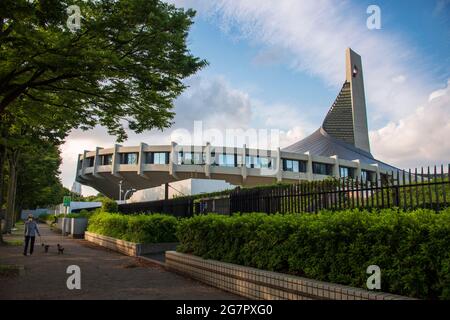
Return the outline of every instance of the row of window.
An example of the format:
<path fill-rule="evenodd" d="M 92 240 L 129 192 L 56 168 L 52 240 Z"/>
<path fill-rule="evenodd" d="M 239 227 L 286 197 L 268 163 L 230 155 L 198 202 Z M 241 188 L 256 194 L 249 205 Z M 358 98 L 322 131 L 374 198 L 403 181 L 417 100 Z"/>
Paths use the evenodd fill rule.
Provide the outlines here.
<path fill-rule="evenodd" d="M 213 152 L 211 154 L 211 165 L 229 167 L 241 167 L 243 164 L 243 159 L 241 155 L 233 154 L 217 154 Z M 198 165 L 202 165 L 206 163 L 206 156 L 204 153 L 188 152 L 179 152 L 178 157 L 177 164 L 182 165 L 189 165 L 193 164 Z M 246 156 L 246 166 L 249 168 L 271 168 L 273 163 L 274 159 L 269 157 L 251 156 Z"/>
<path fill-rule="evenodd" d="M 145 163 L 152 164 L 169 164 L 169 152 L 145 152 Z M 134 165 L 138 164 L 139 153 L 120 153 L 119 158 L 120 164 L 125 164 Z M 107 154 L 105 155 L 101 155 L 100 158 L 99 165 L 112 165 L 113 159 L 113 154 Z M 87 167 L 91 167 L 94 166 L 94 157 L 86 158 L 87 162 Z"/>
<path fill-rule="evenodd" d="M 230 167 L 239 167 L 243 165 L 242 156 L 235 154 L 215 154 L 214 151 L 211 155 L 211 165 Z M 177 164 L 182 165 L 191 164 L 198 165 L 202 165 L 206 163 L 206 157 L 204 153 L 186 152 L 179 152 Z M 270 157 L 250 156 L 246 156 L 246 166 L 249 168 L 272 168 L 275 159 Z M 288 159 L 282 159 L 282 163 L 283 171 L 301 173 L 307 171 L 307 161 Z M 145 163 L 150 164 L 169 164 L 169 152 L 145 152 Z M 333 175 L 333 166 L 328 164 L 313 162 L 312 169 L 314 174 L 329 175 Z M 120 164 L 127 164 L 134 165 L 138 164 L 139 153 L 119 153 Z M 339 171 L 340 177 L 344 177 L 355 178 L 355 168 L 340 166 Z M 112 154 L 100 155 L 100 165 L 111 165 L 113 156 Z M 373 180 L 373 172 L 362 170 L 362 180 Z M 86 158 L 88 167 L 94 167 L 94 157 Z"/>

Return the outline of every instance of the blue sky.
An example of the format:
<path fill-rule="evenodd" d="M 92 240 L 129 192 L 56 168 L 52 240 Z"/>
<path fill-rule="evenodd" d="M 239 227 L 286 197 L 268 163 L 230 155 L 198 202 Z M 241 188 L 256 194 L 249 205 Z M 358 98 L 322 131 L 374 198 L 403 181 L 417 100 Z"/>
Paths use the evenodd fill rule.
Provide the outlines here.
<path fill-rule="evenodd" d="M 226 77 L 230 83 L 237 87 L 242 88 L 267 103 L 277 103 L 281 102 L 293 105 L 308 105 L 316 109 L 312 110 L 302 110 L 310 115 L 313 120 L 320 122 L 324 114 L 340 89 L 341 83 L 337 83 L 333 86 L 329 86 L 320 78 L 307 72 L 300 72 L 289 67 L 289 63 L 284 60 L 283 51 L 268 51 L 264 46 L 249 39 L 243 39 L 231 32 L 224 32 L 221 28 L 220 24 L 214 16 L 206 16 L 199 14 L 196 18 L 189 37 L 190 48 L 194 54 L 208 60 L 210 64 L 202 73 L 209 76 L 220 74 Z M 445 83 L 450 76 L 450 1 L 440 0 L 433 1 L 417 0 L 410 1 L 402 0 L 389 1 L 350 1 L 356 10 L 349 15 L 359 14 L 361 24 L 364 28 L 365 19 L 369 16 L 364 10 L 370 5 L 375 4 L 381 8 L 382 30 L 367 31 L 368 35 L 372 33 L 389 33 L 394 32 L 402 38 L 409 46 L 414 47 L 420 57 L 420 61 L 415 61 L 423 72 L 428 72 L 426 76 L 438 86 Z M 260 62 L 257 58 L 267 53 L 266 59 Z M 343 51 L 335 54 L 343 56 Z"/>
<path fill-rule="evenodd" d="M 198 11 L 189 36 L 189 47 L 193 54 L 207 60 L 210 65 L 185 82 L 189 87 L 175 102 L 175 125 L 163 132 L 148 132 L 138 135 L 130 132 L 128 140 L 122 145 L 136 145 L 141 141 L 150 144 L 169 144 L 178 129 L 192 130 L 194 121 L 202 121 L 205 127 L 224 131 L 230 128 L 260 128 L 281 130 L 280 146 L 284 147 L 307 136 L 319 126 L 345 80 L 345 48 L 350 47 L 362 55 L 371 146 L 371 150 L 376 158 L 403 168 L 439 163 L 447 163 L 450 159 L 450 139 L 442 139 L 450 136 L 450 0 L 385 0 L 381 1 L 289 0 L 166 0 L 180 7 L 193 8 Z M 85 149 L 92 150 L 97 146 L 111 147 L 115 139 L 102 128 L 96 128 L 90 132 L 73 131 L 62 148 L 63 154 L 62 178 L 64 185 L 70 187 L 74 179 L 76 156 Z M 381 11 L 381 30 L 369 30 L 365 24 L 369 15 L 365 12 L 369 5 L 378 5 Z"/>

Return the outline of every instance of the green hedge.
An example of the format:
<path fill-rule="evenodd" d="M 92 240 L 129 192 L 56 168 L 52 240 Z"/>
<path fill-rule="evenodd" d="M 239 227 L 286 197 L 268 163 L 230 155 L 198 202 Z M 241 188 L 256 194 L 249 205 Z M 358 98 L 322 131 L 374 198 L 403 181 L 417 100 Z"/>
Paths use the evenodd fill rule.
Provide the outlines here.
<path fill-rule="evenodd" d="M 319 280 L 365 288 L 367 279 L 366 268 L 373 264 L 380 266 L 382 291 L 420 298 L 435 299 L 450 299 L 450 208 L 438 214 L 428 210 L 418 210 L 411 212 L 403 212 L 396 209 L 389 209 L 375 212 L 352 210 L 314 214 L 268 215 L 257 213 L 231 216 L 210 215 L 198 216 L 180 221 L 177 233 L 180 244 L 176 250 L 212 259 L 269 270 L 293 274 Z"/>
<path fill-rule="evenodd" d="M 108 198 L 106 198 L 102 200 L 102 211 L 106 212 L 110 212 L 117 213 L 118 211 L 118 206 L 117 202 Z"/>
<path fill-rule="evenodd" d="M 54 220 L 55 215 L 53 214 L 41 214 L 38 218 L 41 222 L 45 222 L 48 221 L 53 222 Z M 64 217 L 64 214 L 61 213 L 61 214 L 56 215 L 56 217 Z"/>
<path fill-rule="evenodd" d="M 99 234 L 137 243 L 148 243 L 173 242 L 177 241 L 175 234 L 178 221 L 175 217 L 161 214 L 143 215 L 123 215 L 115 213 L 109 213 L 101 212 L 90 216 L 88 227 L 88 231 Z"/>

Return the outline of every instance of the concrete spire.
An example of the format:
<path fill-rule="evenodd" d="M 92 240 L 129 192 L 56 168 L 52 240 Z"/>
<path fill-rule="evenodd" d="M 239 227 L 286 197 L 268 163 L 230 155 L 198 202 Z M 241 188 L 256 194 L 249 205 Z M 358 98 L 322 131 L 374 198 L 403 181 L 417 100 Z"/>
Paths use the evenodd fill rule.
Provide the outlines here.
<path fill-rule="evenodd" d="M 367 116 L 365 98 L 362 63 L 361 60 L 361 56 L 354 52 L 351 48 L 346 48 L 346 81 L 350 83 L 351 101 L 352 105 L 354 140 L 354 146 L 365 151 L 370 153 L 370 148 L 368 132 Z"/>

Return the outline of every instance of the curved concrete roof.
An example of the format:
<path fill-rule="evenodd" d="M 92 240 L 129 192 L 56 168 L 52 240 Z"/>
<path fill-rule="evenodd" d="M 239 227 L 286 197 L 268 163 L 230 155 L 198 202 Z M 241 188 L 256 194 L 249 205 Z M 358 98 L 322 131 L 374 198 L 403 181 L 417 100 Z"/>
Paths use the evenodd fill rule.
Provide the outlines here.
<path fill-rule="evenodd" d="M 281 151 L 296 153 L 308 153 L 315 155 L 327 157 L 336 156 L 340 159 L 351 160 L 359 159 L 362 163 L 369 164 L 377 164 L 382 167 L 383 170 L 387 171 L 394 170 L 398 170 L 398 169 L 385 163 L 375 159 L 371 153 L 357 148 L 350 144 L 340 140 L 330 135 L 321 127 L 304 139 L 293 144 L 283 149 Z"/>

